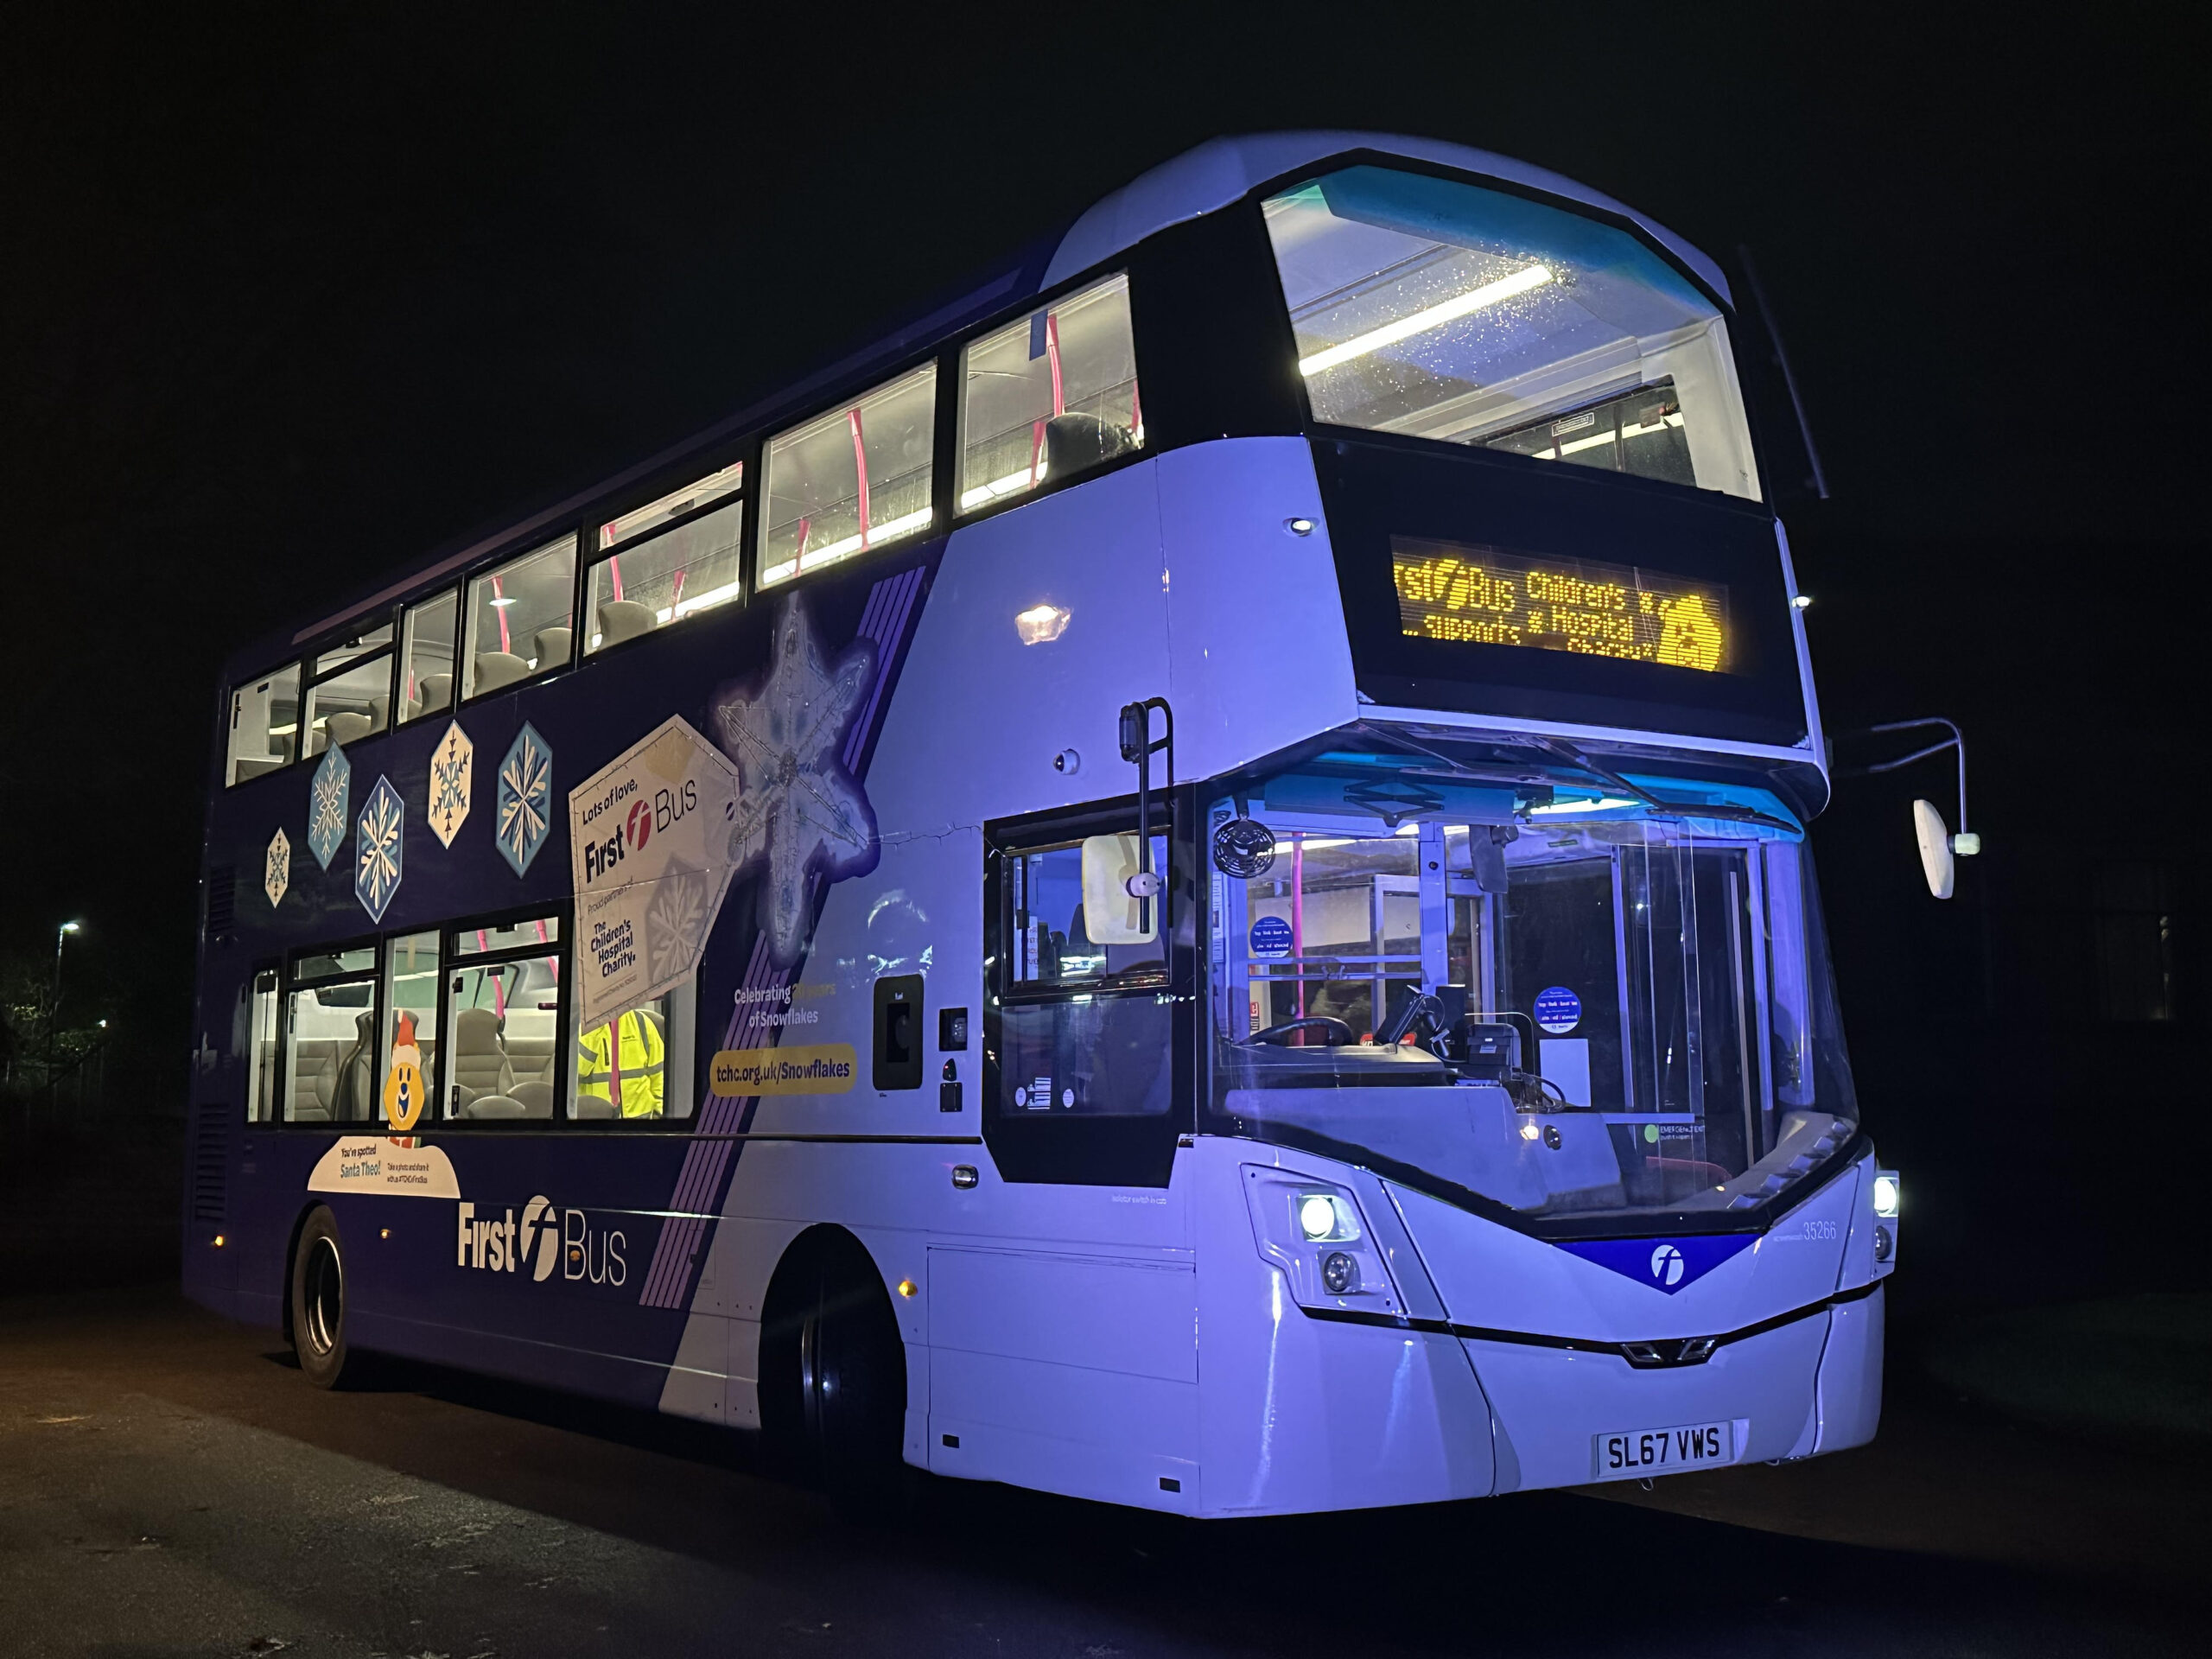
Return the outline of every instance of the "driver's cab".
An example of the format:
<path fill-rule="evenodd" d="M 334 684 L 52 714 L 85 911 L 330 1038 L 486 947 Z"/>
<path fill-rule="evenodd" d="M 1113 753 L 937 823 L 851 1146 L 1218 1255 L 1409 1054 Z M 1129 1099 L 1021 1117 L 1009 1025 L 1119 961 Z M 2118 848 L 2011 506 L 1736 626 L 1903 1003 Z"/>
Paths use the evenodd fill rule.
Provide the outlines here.
<path fill-rule="evenodd" d="M 1802 830 L 1782 802 L 1762 790 L 1675 784 L 1457 783 L 1344 760 L 1282 774 L 1210 805 L 1209 1005 L 1213 1064 L 1205 1128 L 1287 1144 L 1375 1168 L 1475 1209 L 1570 1226 L 1601 1215 L 1742 1211 L 1758 1207 L 1848 1141 L 1856 1131 Z"/>

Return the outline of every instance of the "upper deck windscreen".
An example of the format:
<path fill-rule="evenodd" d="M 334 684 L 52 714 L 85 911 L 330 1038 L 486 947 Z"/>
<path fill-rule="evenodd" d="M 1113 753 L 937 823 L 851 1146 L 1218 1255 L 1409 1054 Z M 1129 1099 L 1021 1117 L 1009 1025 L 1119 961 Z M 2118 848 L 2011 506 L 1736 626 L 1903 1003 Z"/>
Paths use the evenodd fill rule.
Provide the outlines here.
<path fill-rule="evenodd" d="M 1462 444 L 1679 483 L 1758 501 L 1761 494 L 1724 320 L 1716 307 L 1668 263 L 1627 231 L 1516 196 L 1434 177 L 1363 165 L 1338 170 L 1268 200 L 1265 213 L 1313 416 L 1321 422 Z"/>

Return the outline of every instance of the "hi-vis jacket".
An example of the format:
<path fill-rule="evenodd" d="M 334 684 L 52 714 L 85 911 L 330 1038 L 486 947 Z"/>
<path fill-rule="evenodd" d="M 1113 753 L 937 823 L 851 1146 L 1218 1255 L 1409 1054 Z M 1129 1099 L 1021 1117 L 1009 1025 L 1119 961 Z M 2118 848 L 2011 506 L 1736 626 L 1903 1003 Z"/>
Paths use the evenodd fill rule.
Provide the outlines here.
<path fill-rule="evenodd" d="M 607 1023 L 584 1032 L 578 1041 L 578 1096 L 619 1101 L 620 1116 L 626 1118 L 661 1116 L 664 1112 L 664 1044 L 657 1022 L 641 1010 L 632 1010 L 619 1016 L 620 1052 L 613 1052 L 613 1033 Z"/>

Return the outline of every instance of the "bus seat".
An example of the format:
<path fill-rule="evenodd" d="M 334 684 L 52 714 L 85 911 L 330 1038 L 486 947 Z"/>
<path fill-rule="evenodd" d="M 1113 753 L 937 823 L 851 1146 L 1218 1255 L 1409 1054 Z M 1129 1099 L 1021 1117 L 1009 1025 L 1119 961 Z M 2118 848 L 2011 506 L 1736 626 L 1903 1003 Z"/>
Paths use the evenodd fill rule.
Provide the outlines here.
<path fill-rule="evenodd" d="M 654 609 L 637 601 L 618 600 L 601 603 L 598 610 L 601 636 L 601 645 L 611 645 L 653 630 L 658 626 Z"/>
<path fill-rule="evenodd" d="M 241 757 L 236 761 L 236 778 L 240 780 L 261 775 L 283 766 L 286 762 L 280 757 L 258 758 Z"/>
<path fill-rule="evenodd" d="M 340 1044 L 329 1039 L 306 1039 L 294 1042 L 290 1063 L 289 1096 L 285 1121 L 318 1122 L 329 1122 L 333 1116 Z"/>
<path fill-rule="evenodd" d="M 565 664 L 569 657 L 571 630 L 567 626 L 540 630 L 535 636 L 536 662 L 540 670 Z"/>
<path fill-rule="evenodd" d="M 1134 445 L 1130 430 L 1087 414 L 1070 413 L 1050 417 L 1045 424 L 1045 454 L 1046 475 L 1056 480 L 1123 454 Z"/>
<path fill-rule="evenodd" d="M 419 714 L 429 714 L 442 711 L 448 707 L 451 700 L 453 677 L 450 673 L 437 673 L 426 676 L 421 681 Z"/>
<path fill-rule="evenodd" d="M 480 652 L 475 660 L 474 693 L 480 694 L 498 690 L 527 677 L 531 671 L 524 659 L 509 652 Z"/>
<path fill-rule="evenodd" d="M 549 1037 L 539 1039 L 509 1036 L 505 1038 L 504 1047 L 513 1080 L 518 1083 L 541 1082 L 550 1086 L 554 1079 L 555 1062 L 555 1039 Z"/>
<path fill-rule="evenodd" d="M 523 1106 L 522 1116 L 549 1119 L 553 1116 L 553 1090 L 550 1083 L 537 1081 L 519 1081 L 512 1085 L 507 1096 Z"/>
<path fill-rule="evenodd" d="M 361 1122 L 376 1118 L 378 1092 L 372 1058 L 375 1045 L 373 1013 L 365 1011 L 357 1016 L 357 1037 L 337 1069 L 335 1108 L 338 1117 L 349 1122 Z"/>
<path fill-rule="evenodd" d="M 503 1094 L 485 1094 L 469 1101 L 462 1107 L 460 1116 L 467 1120 L 511 1120 L 542 1115 L 531 1111 L 520 1101 Z"/>
<path fill-rule="evenodd" d="M 514 1081 L 500 1036 L 501 1020 L 491 1009 L 470 1008 L 460 1011 L 454 1018 L 449 1078 L 465 1091 L 463 1115 L 468 1116 L 477 1096 L 505 1096 Z"/>
<path fill-rule="evenodd" d="M 576 1119 L 611 1119 L 616 1116 L 613 1101 L 609 1096 L 597 1094 L 578 1096 L 573 1104 L 572 1116 Z"/>
<path fill-rule="evenodd" d="M 329 714 L 324 721 L 329 742 L 340 746 L 354 742 L 370 734 L 376 728 L 370 716 L 355 712 L 340 710 Z"/>

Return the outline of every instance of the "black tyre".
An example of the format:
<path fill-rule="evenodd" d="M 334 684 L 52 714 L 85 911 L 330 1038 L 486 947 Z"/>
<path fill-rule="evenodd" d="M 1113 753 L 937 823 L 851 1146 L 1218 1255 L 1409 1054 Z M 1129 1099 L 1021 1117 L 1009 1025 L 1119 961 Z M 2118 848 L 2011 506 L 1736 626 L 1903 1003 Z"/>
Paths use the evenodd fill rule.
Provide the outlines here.
<path fill-rule="evenodd" d="M 333 1389 L 359 1380 L 364 1367 L 363 1357 L 351 1348 L 346 1333 L 346 1287 L 344 1255 L 334 1219 L 328 1208 L 318 1208 L 302 1227 L 294 1255 L 291 1274 L 290 1305 L 293 1345 L 302 1370 L 317 1387 Z"/>
<path fill-rule="evenodd" d="M 819 1480 L 841 1521 L 878 1524 L 902 1515 L 911 1502 L 914 1482 L 902 1456 L 906 1395 L 904 1346 L 892 1307 L 873 1263 L 849 1235 L 812 1243 L 779 1274 L 773 1312 L 764 1332 L 763 1408 L 765 1425 L 803 1476 Z"/>

